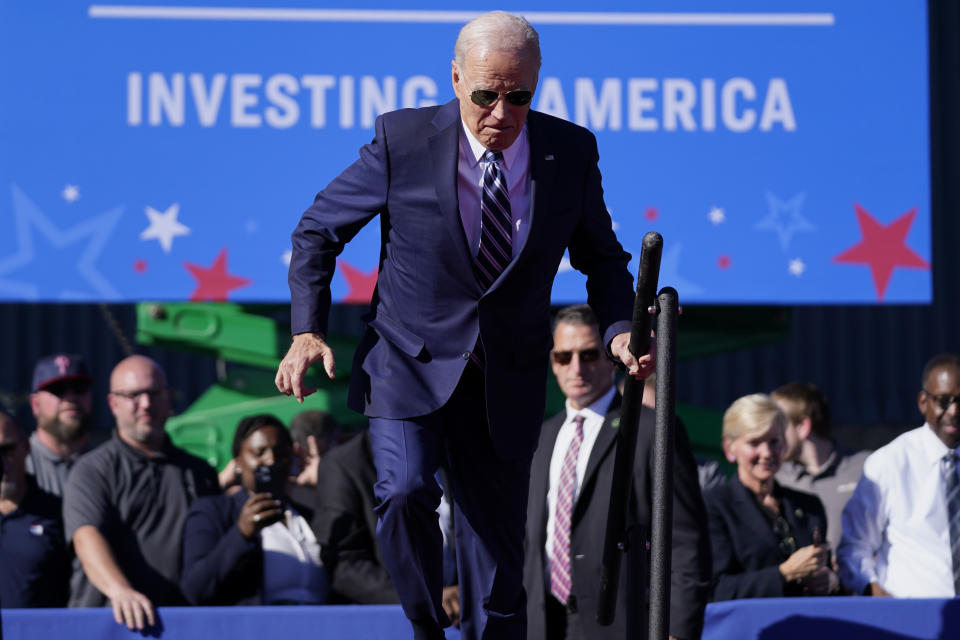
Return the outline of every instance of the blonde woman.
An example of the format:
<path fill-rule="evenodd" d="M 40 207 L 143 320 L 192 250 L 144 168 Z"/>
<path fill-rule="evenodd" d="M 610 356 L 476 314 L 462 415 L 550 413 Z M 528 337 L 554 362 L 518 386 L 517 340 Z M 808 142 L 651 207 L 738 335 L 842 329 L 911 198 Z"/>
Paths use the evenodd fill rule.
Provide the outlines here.
<path fill-rule="evenodd" d="M 830 568 L 828 549 L 824 542 L 826 535 L 826 517 L 822 504 L 816 496 L 781 487 L 774 478 L 781 465 L 785 446 L 784 434 L 786 418 L 772 399 L 764 394 L 754 394 L 737 399 L 726 411 L 723 420 L 723 450 L 728 460 L 736 465 L 736 473 L 726 483 L 708 490 L 704 497 L 707 509 L 713 557 L 713 600 L 810 595 L 826 595 L 836 591 L 839 583 L 836 575 Z"/>

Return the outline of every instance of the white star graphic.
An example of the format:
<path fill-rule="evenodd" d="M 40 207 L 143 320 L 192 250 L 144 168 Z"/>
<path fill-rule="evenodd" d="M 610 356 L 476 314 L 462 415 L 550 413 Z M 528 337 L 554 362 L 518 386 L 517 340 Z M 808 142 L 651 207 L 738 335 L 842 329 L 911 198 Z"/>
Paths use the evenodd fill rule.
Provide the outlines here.
<path fill-rule="evenodd" d="M 710 222 L 715 226 L 717 226 L 724 222 L 725 222 L 726 218 L 724 209 L 719 207 L 713 206 L 708 213 L 707 216 Z"/>
<path fill-rule="evenodd" d="M 248 234 L 253 235 L 258 231 L 259 227 L 258 223 L 254 220 L 248 219 L 245 225 L 245 230 Z"/>
<path fill-rule="evenodd" d="M 802 259 L 798 257 L 789 261 L 788 270 L 790 274 L 795 276 L 799 278 L 806 271 L 806 266 Z"/>
<path fill-rule="evenodd" d="M 165 253 L 170 253 L 174 237 L 187 235 L 191 232 L 190 228 L 184 225 L 177 220 L 179 212 L 179 203 L 174 203 L 161 213 L 148 205 L 145 209 L 145 213 L 150 221 L 150 226 L 140 233 L 140 240 L 157 239 Z"/>
<path fill-rule="evenodd" d="M 66 184 L 63 189 L 61 193 L 64 200 L 68 203 L 72 203 L 76 201 L 80 198 L 80 194 L 78 186 L 70 184 Z"/>
<path fill-rule="evenodd" d="M 56 249 L 61 249 L 89 238 L 75 265 L 59 265 L 72 267 L 93 291 L 59 290 L 54 296 L 50 290 L 41 291 L 36 282 L 4 280 L 0 278 L 0 293 L 10 294 L 13 298 L 29 300 L 54 299 L 120 299 L 120 294 L 95 266 L 97 261 L 113 230 L 123 213 L 123 207 L 117 207 L 80 223 L 69 229 L 58 229 L 30 199 L 15 185 L 11 185 L 14 223 L 18 248 L 16 253 L 0 260 L 0 277 L 30 265 L 37 269 L 50 269 L 56 261 L 56 257 L 46 254 L 40 255 L 34 249 L 34 238 L 37 233 Z"/>
<path fill-rule="evenodd" d="M 288 249 L 282 253 L 280 261 L 285 265 L 289 267 L 292 257 L 292 250 Z"/>
<path fill-rule="evenodd" d="M 760 230 L 772 230 L 777 232 L 781 246 L 784 251 L 788 249 L 794 233 L 798 231 L 813 231 L 817 228 L 800 213 L 805 199 L 805 193 L 801 193 L 786 201 L 781 200 L 768 191 L 766 195 L 769 211 L 768 215 L 755 224 L 754 228 Z"/>

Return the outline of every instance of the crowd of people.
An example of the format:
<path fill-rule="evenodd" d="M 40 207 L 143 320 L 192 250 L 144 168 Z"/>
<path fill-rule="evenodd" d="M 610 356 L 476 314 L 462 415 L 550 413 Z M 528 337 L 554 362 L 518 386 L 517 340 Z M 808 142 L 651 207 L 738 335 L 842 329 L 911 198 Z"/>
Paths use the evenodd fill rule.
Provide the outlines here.
<path fill-rule="evenodd" d="M 117 426 L 110 440 L 88 451 L 92 381 L 80 356 L 59 353 L 36 364 L 31 401 L 38 428 L 30 435 L 6 412 L 0 418 L 0 563 L 0 606 L 111 606 L 117 622 L 139 630 L 156 623 L 156 607 L 192 604 L 315 604 L 327 602 L 399 602 L 418 640 L 441 640 L 444 627 L 459 622 L 465 640 L 621 638 L 643 612 L 652 507 L 652 431 L 649 411 L 642 413 L 628 514 L 628 566 L 621 574 L 617 622 L 600 628 L 593 617 L 621 404 L 615 368 L 640 381 L 653 373 L 656 350 L 630 351 L 634 282 L 603 200 L 596 139 L 588 130 L 530 108 L 542 64 L 538 34 L 525 19 L 493 11 L 465 24 L 455 43 L 450 78 L 456 98 L 444 104 L 384 113 L 374 122 L 375 135 L 357 160 L 318 194 L 293 233 L 290 269 L 292 345 L 276 371 L 276 389 L 303 401 L 306 370 L 315 363 L 333 378 L 337 359 L 326 335 L 336 257 L 365 224 L 380 215 L 381 247 L 377 283 L 351 373 L 348 406 L 369 418 L 369 430 L 340 446 L 323 433 L 293 425 L 292 433 L 273 415 L 248 416 L 238 424 L 231 463 L 219 472 L 170 442 L 164 427 L 171 410 L 169 385 L 162 367 L 143 355 L 118 362 L 109 380 L 109 406 Z M 832 437 L 826 400 L 813 385 L 795 384 L 737 399 L 726 412 L 718 438 L 735 473 L 724 481 L 710 461 L 696 461 L 682 424 L 676 431 L 669 634 L 681 640 L 699 637 L 709 599 L 845 593 L 904 596 L 954 596 L 960 584 L 960 483 L 956 463 L 960 359 L 945 353 L 933 359 L 924 371 L 917 403 L 926 423 L 869 456 L 839 448 Z M 588 305 L 561 310 L 550 334 L 550 291 L 563 258 L 585 275 Z M 566 400 L 565 410 L 542 425 L 548 360 Z"/>
<path fill-rule="evenodd" d="M 163 428 L 171 412 L 169 384 L 159 364 L 135 355 L 118 363 L 110 376 L 108 403 L 117 427 L 106 442 L 89 450 L 93 381 L 81 356 L 62 352 L 37 361 L 30 400 L 37 427 L 30 433 L 7 412 L 0 412 L 0 564 L 0 607 L 112 607 L 116 622 L 143 629 L 155 623 L 156 606 L 260 604 L 399 603 L 398 596 L 376 540 L 375 472 L 368 433 L 344 434 L 324 411 L 304 411 L 288 427 L 269 414 L 247 416 L 237 427 L 230 461 L 219 474 L 202 460 L 173 445 Z M 901 597 L 953 597 L 960 586 L 960 493 L 955 456 L 960 437 L 960 356 L 947 353 L 933 357 L 923 370 L 917 404 L 925 422 L 873 453 L 842 448 L 832 436 L 829 403 L 814 384 L 794 383 L 734 400 L 724 415 L 720 435 L 724 455 L 735 468 L 729 478 L 705 480 L 682 423 L 676 429 L 670 628 L 671 638 L 699 638 L 705 605 L 710 600 L 811 595 L 891 595 Z M 532 465 L 526 521 L 524 577 L 530 638 L 623 637 L 623 615 L 610 627 L 598 627 L 593 614 L 621 400 L 614 363 L 603 355 L 597 320 L 587 305 L 564 308 L 556 315 L 551 365 L 567 407 L 544 423 Z M 647 545 L 651 513 L 652 410 L 641 412 L 630 517 Z M 460 606 L 451 509 L 444 499 L 437 515 L 444 541 L 444 610 L 455 623 Z M 626 584 L 620 588 L 619 611 L 628 609 Z M 627 571 L 644 571 L 643 554 Z M 442 467 L 437 484 L 447 487 Z"/>

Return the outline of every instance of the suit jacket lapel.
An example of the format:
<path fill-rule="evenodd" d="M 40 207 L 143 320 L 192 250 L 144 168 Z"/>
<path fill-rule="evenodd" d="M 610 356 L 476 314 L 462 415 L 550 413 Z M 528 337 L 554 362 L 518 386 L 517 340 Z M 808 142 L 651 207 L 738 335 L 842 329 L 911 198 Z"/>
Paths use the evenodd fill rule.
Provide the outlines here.
<path fill-rule="evenodd" d="M 734 484 L 735 509 L 745 520 L 750 519 L 749 529 L 757 533 L 757 539 L 764 539 L 773 550 L 778 553 L 778 542 L 769 521 L 762 511 L 763 507 L 759 504 L 753 494 L 741 484 L 735 473 L 729 481 Z"/>
<path fill-rule="evenodd" d="M 551 197 L 554 191 L 552 186 L 557 178 L 559 151 L 554 147 L 555 141 L 550 138 L 544 128 L 544 121 L 539 113 L 530 111 L 527 118 L 530 154 L 529 165 L 530 177 L 531 209 L 529 223 L 529 230 L 525 241 L 518 254 L 518 258 L 522 256 L 524 249 L 536 241 L 537 234 L 549 221 L 546 213 L 552 208 Z"/>
<path fill-rule="evenodd" d="M 467 243 L 459 210 L 458 195 L 458 178 L 459 136 L 461 125 L 458 100 L 454 99 L 439 109 L 432 123 L 438 132 L 428 138 L 428 145 L 432 166 L 432 179 L 437 194 L 438 204 L 444 220 L 452 253 L 457 255 L 463 269 L 472 276 L 473 268 L 471 253 Z"/>
<path fill-rule="evenodd" d="M 581 486 L 586 486 L 596 474 L 601 464 L 615 445 L 619 427 L 621 398 L 618 392 L 614 397 L 608 409 L 603 423 L 591 450 Z"/>
<path fill-rule="evenodd" d="M 554 416 L 543 425 L 540 443 L 535 454 L 531 469 L 530 495 L 538 497 L 539 503 L 534 514 L 529 514 L 536 519 L 531 522 L 532 530 L 539 532 L 545 539 L 547 515 L 547 496 L 549 484 L 549 469 L 555 443 L 559 431 L 565 420 L 565 411 Z M 542 539 L 536 543 L 542 545 Z"/>

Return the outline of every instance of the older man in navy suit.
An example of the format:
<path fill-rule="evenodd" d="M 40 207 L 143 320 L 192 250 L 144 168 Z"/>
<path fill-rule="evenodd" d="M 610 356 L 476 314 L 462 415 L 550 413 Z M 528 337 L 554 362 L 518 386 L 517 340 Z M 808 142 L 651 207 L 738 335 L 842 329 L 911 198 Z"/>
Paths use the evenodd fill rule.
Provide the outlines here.
<path fill-rule="evenodd" d="M 293 343 L 277 372 L 277 389 L 300 399 L 312 391 L 302 385 L 307 367 L 320 360 L 331 378 L 335 369 L 334 353 L 324 341 L 335 260 L 345 244 L 375 215 L 381 215 L 381 248 L 378 281 L 368 318 L 369 328 L 355 355 L 349 403 L 368 417 L 377 478 L 378 541 L 416 638 L 441 638 L 448 621 L 441 604 L 442 578 L 441 535 L 435 512 L 442 492 L 433 476 L 443 456 L 449 461 L 462 606 L 461 627 L 464 638 L 522 639 L 525 635 L 525 598 L 522 584 L 523 536 L 530 463 L 543 415 L 548 356 L 551 344 L 549 309 L 553 279 L 566 249 L 572 265 L 587 275 L 588 299 L 597 313 L 607 352 L 639 378 L 653 370 L 652 353 L 635 359 L 627 349 L 633 294 L 627 254 L 616 239 L 603 201 L 596 140 L 588 130 L 529 109 L 540 67 L 538 34 L 524 19 L 498 11 L 474 19 L 460 31 L 451 67 L 455 99 L 445 105 L 388 113 L 376 119 L 374 140 L 360 150 L 360 158 L 318 195 L 295 229 L 290 273 Z"/>

